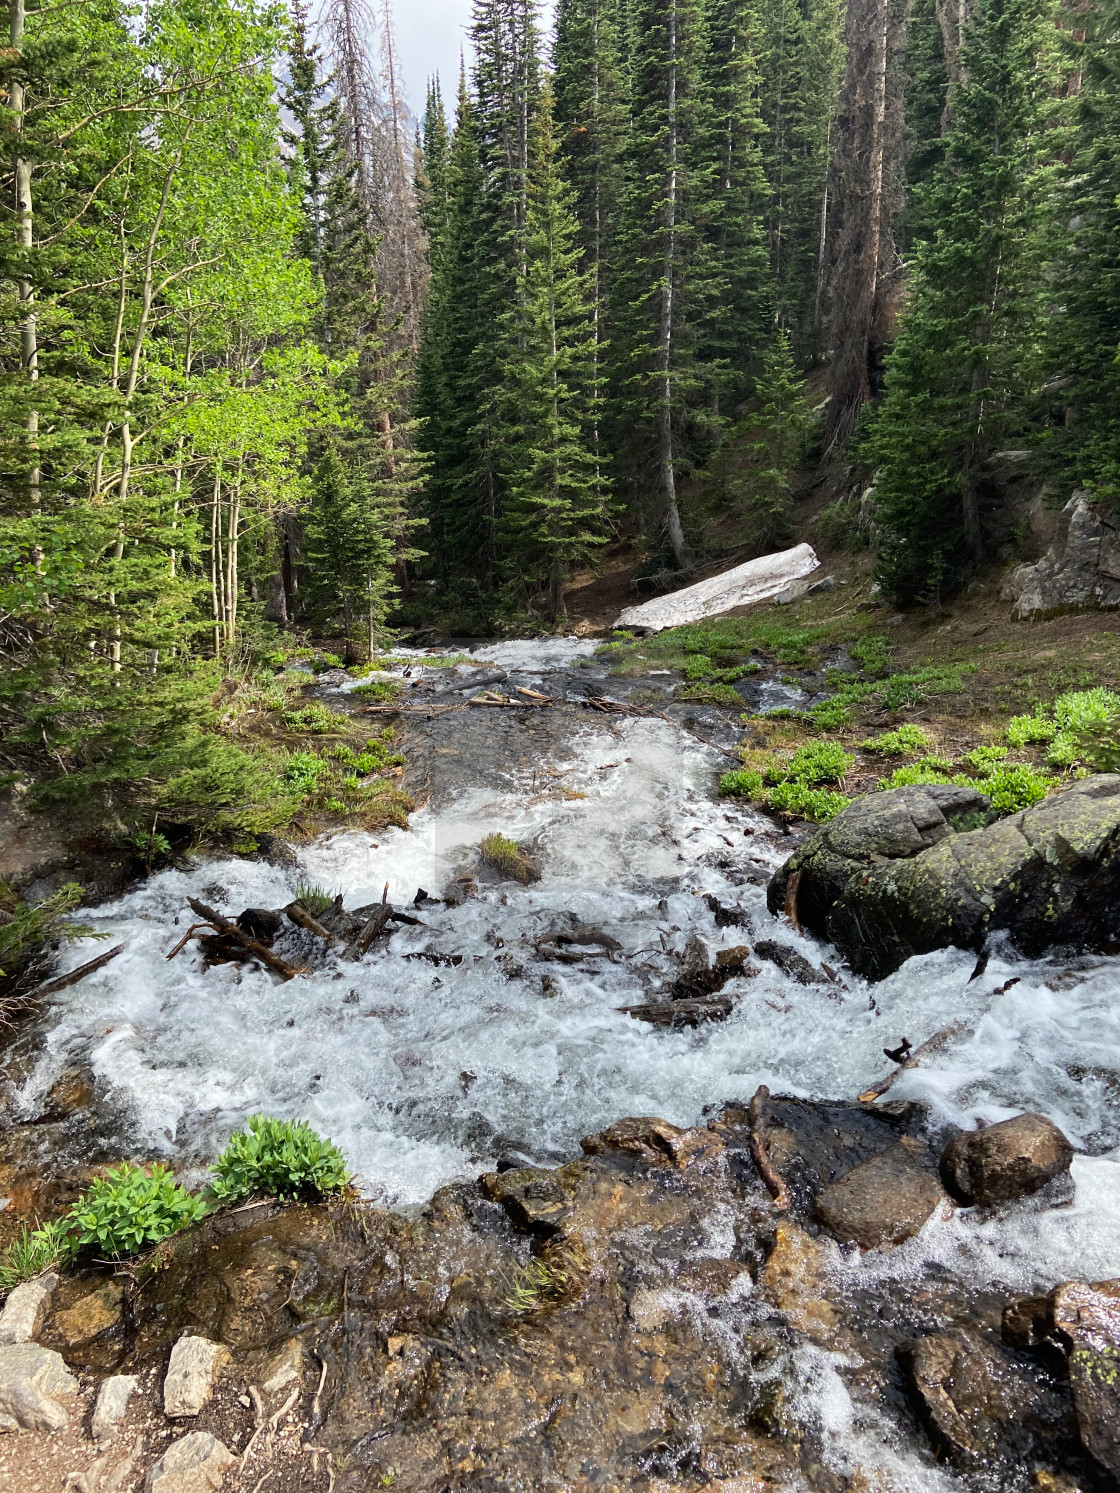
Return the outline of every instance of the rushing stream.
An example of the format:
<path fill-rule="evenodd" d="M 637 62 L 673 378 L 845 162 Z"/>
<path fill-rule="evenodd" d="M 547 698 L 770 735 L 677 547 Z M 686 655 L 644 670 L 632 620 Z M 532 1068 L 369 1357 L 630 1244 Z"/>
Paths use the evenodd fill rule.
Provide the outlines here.
<path fill-rule="evenodd" d="M 474 784 L 454 714 L 428 757 L 455 759 L 455 787 L 437 783 L 407 831 L 332 834 L 301 850 L 298 871 L 233 858 L 160 874 L 91 919 L 126 950 L 111 966 L 60 997 L 44 1019 L 21 1100 L 28 1112 L 67 1066 L 89 1065 L 113 1118 L 121 1150 L 203 1165 L 248 1112 L 306 1117 L 343 1148 L 367 1193 L 397 1207 L 420 1203 L 444 1182 L 490 1169 L 501 1158 L 552 1165 L 578 1152 L 579 1138 L 625 1115 L 656 1114 L 686 1126 L 729 1099 L 747 1100 L 759 1084 L 805 1098 L 851 1099 L 890 1068 L 882 1050 L 962 1022 L 961 1034 L 895 1084 L 890 1097 L 928 1103 L 933 1124 L 1000 1120 L 1028 1108 L 1051 1115 L 1078 1148 L 1074 1205 L 983 1222 L 967 1211 L 932 1220 L 918 1237 L 893 1251 L 837 1255 L 837 1269 L 857 1284 L 942 1269 L 982 1286 L 1034 1289 L 1073 1275 L 1089 1279 L 1120 1275 L 1120 958 L 1028 962 L 995 952 L 982 977 L 970 982 L 975 956 L 954 949 L 914 960 L 875 987 L 841 969 L 834 953 L 767 915 L 764 882 L 793 844 L 760 814 L 717 800 L 714 781 L 728 759 L 674 720 L 572 713 L 548 760 L 514 759 Z M 343 892 L 350 908 L 381 898 L 407 907 L 420 887 L 434 894 L 476 864 L 475 847 L 493 829 L 529 845 L 543 872 L 540 882 L 485 884 L 459 905 L 429 903 L 416 909 L 425 926 L 402 929 L 360 965 L 331 960 L 310 978 L 281 983 L 254 966 L 205 968 L 193 944 L 169 964 L 165 956 L 187 926 L 189 893 L 236 915 L 244 906 L 282 907 L 303 879 Z M 717 950 L 770 937 L 838 970 L 835 983 L 799 984 L 768 960 L 723 988 L 736 1004 L 730 1019 L 679 1032 L 654 1027 L 621 1012 L 671 984 L 691 935 Z M 511 672 L 510 681 L 562 693 L 575 678 L 614 690 L 604 672 L 571 667 L 592 645 L 557 641 L 478 648 L 477 660 Z M 851 1403 L 827 1354 L 803 1363 L 806 1395 L 827 1434 L 850 1435 Z M 619 947 L 586 946 L 577 963 L 543 959 L 536 944 L 574 921 L 603 930 Z M 947 1484 L 949 1475 L 914 1463 L 891 1477 L 911 1490 Z M 471 676 L 443 669 L 440 687 L 449 699 Z M 717 926 L 715 905 L 744 912 L 743 926 Z M 82 945 L 67 956 L 73 965 L 90 956 Z"/>

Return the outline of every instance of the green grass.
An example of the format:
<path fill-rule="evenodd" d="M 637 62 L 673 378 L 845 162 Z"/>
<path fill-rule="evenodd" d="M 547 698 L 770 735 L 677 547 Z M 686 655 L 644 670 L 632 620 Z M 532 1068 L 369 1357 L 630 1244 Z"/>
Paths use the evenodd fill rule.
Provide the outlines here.
<path fill-rule="evenodd" d="M 316 917 L 328 911 L 334 904 L 336 894 L 321 885 L 300 881 L 297 885 L 294 898 L 310 913 Z"/>
<path fill-rule="evenodd" d="M 485 837 L 480 844 L 480 852 L 483 860 L 504 876 L 525 884 L 539 878 L 539 873 L 517 843 L 498 832 L 493 832 Z"/>
<path fill-rule="evenodd" d="M 345 718 L 333 712 L 320 702 L 312 701 L 295 711 L 284 713 L 283 721 L 286 728 L 294 732 L 317 735 L 336 732 L 345 727 Z"/>
<path fill-rule="evenodd" d="M 9 1243 L 0 1266 L 0 1295 L 6 1295 L 19 1284 L 35 1278 L 49 1269 L 65 1264 L 74 1251 L 66 1221 L 58 1220 L 32 1230 L 24 1226 L 20 1235 Z"/>
<path fill-rule="evenodd" d="M 399 696 L 404 686 L 402 682 L 394 679 L 380 681 L 373 681 L 355 687 L 350 693 L 355 696 L 369 699 L 377 703 L 394 703 Z"/>

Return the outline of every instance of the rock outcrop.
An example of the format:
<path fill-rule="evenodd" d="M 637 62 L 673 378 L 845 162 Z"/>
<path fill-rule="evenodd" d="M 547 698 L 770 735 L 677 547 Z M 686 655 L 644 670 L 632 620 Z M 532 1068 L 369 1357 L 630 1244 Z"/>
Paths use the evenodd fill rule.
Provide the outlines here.
<path fill-rule="evenodd" d="M 978 951 L 989 934 L 1004 930 L 1021 951 L 1033 956 L 1054 945 L 1098 947 L 1108 943 L 1120 924 L 1120 774 L 1101 774 L 1084 779 L 1024 811 L 983 828 L 958 832 L 953 822 L 987 808 L 987 800 L 973 789 L 944 784 L 901 788 L 860 798 L 806 841 L 773 878 L 768 889 L 768 907 L 777 916 L 793 901 L 800 924 L 838 946 L 856 972 L 882 979 L 913 955 L 953 945 Z"/>
<path fill-rule="evenodd" d="M 1003 599 L 1013 601 L 1013 615 L 1020 620 L 1033 620 L 1065 612 L 1120 607 L 1120 527 L 1092 504 L 1088 492 L 1077 490 L 1061 512 L 1052 544 L 1043 558 L 1033 564 L 1019 566 L 1008 575 L 1002 591 Z"/>

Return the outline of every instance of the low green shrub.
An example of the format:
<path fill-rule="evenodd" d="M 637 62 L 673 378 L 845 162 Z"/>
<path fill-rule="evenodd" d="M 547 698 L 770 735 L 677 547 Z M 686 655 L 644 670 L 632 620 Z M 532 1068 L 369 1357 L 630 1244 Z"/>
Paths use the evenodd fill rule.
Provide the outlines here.
<path fill-rule="evenodd" d="M 890 672 L 890 640 L 886 635 L 869 633 L 850 644 L 848 650 L 851 656 L 860 663 L 865 672 L 873 676 L 884 676 Z"/>
<path fill-rule="evenodd" d="M 877 786 L 880 791 L 886 791 L 894 788 L 932 783 L 945 783 L 950 781 L 953 765 L 948 759 L 935 756 L 928 756 L 897 769 L 888 776 L 880 780 Z"/>
<path fill-rule="evenodd" d="M 0 939 L 0 982 L 13 979 L 23 970 L 30 971 L 45 956 L 50 946 L 60 941 L 68 942 L 87 937 L 104 937 L 87 925 L 71 923 L 68 916 L 80 903 L 83 893 L 81 886 L 70 882 L 38 903 L 30 904 L 24 901 L 4 883 L 0 883 Z"/>
<path fill-rule="evenodd" d="M 378 703 L 394 703 L 403 688 L 403 684 L 397 680 L 391 680 L 373 681 L 357 686 L 350 692 L 352 695 L 370 699 Z"/>
<path fill-rule="evenodd" d="M 983 776 L 993 772 L 1006 760 L 1009 748 L 997 745 L 982 745 L 967 753 L 962 760 L 964 764 Z"/>
<path fill-rule="evenodd" d="M 1057 729 L 1053 721 L 1038 713 L 1015 717 L 1009 722 L 1006 732 L 1006 738 L 1011 747 L 1018 749 L 1030 744 L 1052 741 Z"/>
<path fill-rule="evenodd" d="M 1097 772 L 1120 772 L 1120 711 L 1107 718 L 1087 725 L 1078 734 L 1078 742 L 1081 758 L 1089 768 Z"/>
<path fill-rule="evenodd" d="M 245 1129 L 234 1134 L 215 1162 L 209 1192 L 216 1201 L 227 1204 L 258 1193 L 281 1198 L 313 1198 L 343 1191 L 352 1178 L 343 1155 L 332 1142 L 320 1136 L 306 1121 L 281 1120 L 259 1114 L 248 1117 Z"/>
<path fill-rule="evenodd" d="M 178 1183 L 165 1165 L 159 1163 L 147 1168 L 124 1162 L 96 1180 L 66 1216 L 76 1249 L 93 1248 L 102 1256 L 115 1257 L 136 1253 L 154 1245 L 204 1216 L 208 1208 L 204 1199 L 190 1194 Z"/>
<path fill-rule="evenodd" d="M 787 762 L 775 761 L 767 770 L 765 776 L 769 783 L 795 782 L 812 786 L 838 782 L 855 764 L 855 758 L 844 750 L 837 742 L 812 741 L 798 748 Z"/>
<path fill-rule="evenodd" d="M 1013 764 L 999 767 L 982 777 L 975 786 L 989 797 L 994 812 L 1001 816 L 1017 813 L 1042 800 L 1056 784 L 1054 777 L 1028 764 Z"/>
<path fill-rule="evenodd" d="M 885 755 L 908 755 L 916 753 L 928 752 L 931 744 L 925 732 L 918 725 L 905 724 L 895 729 L 866 740 L 860 743 L 861 748 Z"/>
<path fill-rule="evenodd" d="M 711 658 L 703 654 L 691 654 L 687 659 L 684 671 L 686 679 L 693 680 L 700 680 L 712 674 L 715 667 Z"/>
<path fill-rule="evenodd" d="M 0 1266 L 0 1295 L 6 1295 L 16 1286 L 68 1261 L 73 1252 L 73 1243 L 65 1220 L 57 1220 L 32 1230 L 24 1226 L 20 1235 L 9 1243 Z"/>
<path fill-rule="evenodd" d="M 764 791 L 764 785 L 761 773 L 751 770 L 742 769 L 729 771 L 721 776 L 718 787 L 719 795 L 726 797 L 744 797 L 752 799 L 758 798 Z"/>
<path fill-rule="evenodd" d="M 344 723 L 342 719 L 319 701 L 312 701 L 295 711 L 287 712 L 283 717 L 284 724 L 289 730 L 305 734 L 328 734 L 339 730 Z"/>
<path fill-rule="evenodd" d="M 813 822 L 824 822 L 834 817 L 853 801 L 838 791 L 812 786 L 800 781 L 786 781 L 778 784 L 769 790 L 767 797 L 769 805 L 774 810 L 795 814 Z"/>
<path fill-rule="evenodd" d="M 864 547 L 865 541 L 861 532 L 857 505 L 849 501 L 839 500 L 823 508 L 812 521 L 811 527 L 815 535 L 825 547 L 836 550 L 851 551 Z"/>
<path fill-rule="evenodd" d="M 313 753 L 307 752 L 294 752 L 288 759 L 283 771 L 283 778 L 286 785 L 295 792 L 304 796 L 310 795 L 316 791 L 322 778 L 330 774 L 330 766 L 327 761 Z"/>
<path fill-rule="evenodd" d="M 1051 707 L 1057 729 L 1046 755 L 1047 765 L 1067 769 L 1081 760 L 1083 738 L 1104 727 L 1120 712 L 1120 695 L 1102 686 L 1088 690 L 1068 692 L 1058 697 Z"/>

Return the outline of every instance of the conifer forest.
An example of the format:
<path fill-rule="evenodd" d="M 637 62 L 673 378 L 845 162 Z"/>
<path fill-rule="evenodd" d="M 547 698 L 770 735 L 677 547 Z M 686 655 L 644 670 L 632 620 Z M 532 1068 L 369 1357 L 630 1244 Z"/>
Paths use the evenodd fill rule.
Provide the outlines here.
<path fill-rule="evenodd" d="M 240 0 L 13 0 L 2 73 L 0 233 L 0 726 L 6 772 L 29 775 L 46 803 L 114 801 L 202 827 L 291 812 L 274 763 L 222 733 L 223 691 L 279 669 L 297 635 L 332 639 L 346 664 L 417 628 L 465 634 L 563 629 L 566 587 L 623 552 L 647 575 L 687 578 L 718 554 L 759 555 L 791 542 L 796 485 L 841 469 L 873 503 L 842 496 L 828 511 L 834 530 L 876 550 L 879 585 L 900 609 L 943 604 L 1007 546 L 992 480 L 992 453 L 1020 448 L 1059 491 L 1081 486 L 1109 505 L 1120 481 L 1120 16 L 1112 0 L 968 0 L 560 0 L 546 23 L 535 0 L 476 0 L 461 76 L 429 79 L 422 118 L 408 111 L 389 11 L 370 0 L 326 0 L 313 10 Z"/>

